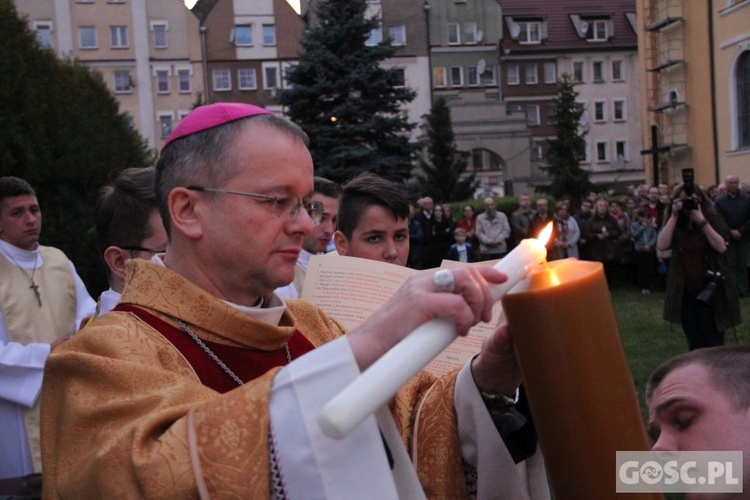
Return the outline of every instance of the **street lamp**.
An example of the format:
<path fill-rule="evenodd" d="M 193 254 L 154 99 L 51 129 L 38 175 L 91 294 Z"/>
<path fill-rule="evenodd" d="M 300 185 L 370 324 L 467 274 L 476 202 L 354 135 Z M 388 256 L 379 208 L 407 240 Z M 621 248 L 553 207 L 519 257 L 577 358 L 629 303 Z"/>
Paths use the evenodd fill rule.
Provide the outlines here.
<path fill-rule="evenodd" d="M 185 7 L 189 9 L 199 20 L 199 29 L 201 40 L 201 45 L 202 63 L 204 79 L 204 98 L 205 104 L 210 104 L 209 91 L 209 85 L 207 59 L 206 42 L 206 33 L 207 29 L 205 23 L 207 16 L 214 7 L 218 0 L 183 0 Z"/>

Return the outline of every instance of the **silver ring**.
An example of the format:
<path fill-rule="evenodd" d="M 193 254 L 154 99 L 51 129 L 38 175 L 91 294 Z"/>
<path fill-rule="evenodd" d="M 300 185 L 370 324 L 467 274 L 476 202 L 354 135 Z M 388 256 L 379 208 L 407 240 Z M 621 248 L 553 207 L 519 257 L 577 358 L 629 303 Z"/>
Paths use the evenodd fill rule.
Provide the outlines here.
<path fill-rule="evenodd" d="M 454 276 L 451 270 L 446 269 L 442 269 L 437 271 L 433 276 L 433 280 L 436 291 L 440 293 L 453 293 L 455 289 L 455 281 Z"/>

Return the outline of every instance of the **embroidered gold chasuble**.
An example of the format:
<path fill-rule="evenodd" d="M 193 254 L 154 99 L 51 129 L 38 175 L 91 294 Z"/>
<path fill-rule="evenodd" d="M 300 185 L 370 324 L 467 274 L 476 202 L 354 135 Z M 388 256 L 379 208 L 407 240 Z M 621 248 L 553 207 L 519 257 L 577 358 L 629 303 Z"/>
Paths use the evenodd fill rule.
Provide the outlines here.
<path fill-rule="evenodd" d="M 45 498 L 95 498 L 99 497 L 146 498 L 269 498 L 270 492 L 268 446 L 270 390 L 278 368 L 223 395 L 201 384 L 193 368 L 168 340 L 132 313 L 116 312 L 103 315 L 53 352 L 47 363 L 42 396 L 42 438 Z M 188 323 L 202 340 L 271 351 L 281 349 L 295 330 L 300 332 L 316 347 L 343 334 L 342 326 L 305 301 L 290 300 L 279 327 L 269 326 L 233 308 L 166 268 L 133 258 L 128 265 L 128 278 L 121 302 L 136 305 L 174 326 L 174 316 Z M 434 379 L 423 373 L 407 384 L 389 404 L 406 446 L 419 451 L 418 473 L 429 498 L 459 499 L 467 498 L 452 400 L 453 374 L 434 385 Z M 416 409 L 427 389 L 426 408 L 418 416 L 419 437 L 414 435 Z"/>

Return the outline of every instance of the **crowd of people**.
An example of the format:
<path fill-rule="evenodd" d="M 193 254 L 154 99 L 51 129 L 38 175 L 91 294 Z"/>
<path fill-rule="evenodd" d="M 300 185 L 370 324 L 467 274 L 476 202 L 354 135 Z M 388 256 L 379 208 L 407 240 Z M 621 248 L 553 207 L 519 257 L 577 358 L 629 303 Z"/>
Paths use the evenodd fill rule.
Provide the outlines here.
<path fill-rule="evenodd" d="M 459 335 L 478 322 L 491 319 L 491 286 L 508 278 L 490 266 L 465 266 L 413 274 L 379 311 L 350 333 L 313 304 L 300 300 L 310 256 L 334 250 L 345 255 L 426 269 L 438 267 L 445 258 L 465 262 L 501 260 L 520 241 L 553 221 L 554 232 L 548 243 L 548 259 L 584 258 L 603 262 L 610 284 L 628 279 L 628 258 L 638 270 L 636 281 L 645 292 L 655 288 L 658 263 L 670 261 L 667 294 L 670 320 L 691 321 L 690 349 L 723 343 L 723 329 L 740 321 L 731 306 L 720 308 L 718 296 L 728 296 L 735 276 L 726 255 L 746 256 L 740 249 L 750 223 L 737 212 L 750 210 L 750 199 L 728 178 L 725 193 L 714 204 L 698 185 L 693 189 L 643 186 L 613 200 L 593 193 L 580 203 L 519 196 L 519 208 L 508 215 L 497 209 L 495 198 L 484 198 L 480 214 L 469 204 L 454 218 L 450 205 L 422 198 L 416 208 L 393 183 L 367 172 L 342 185 L 314 176 L 307 135 L 298 126 L 260 107 L 228 102 L 198 107 L 179 124 L 164 146 L 155 168 L 134 168 L 119 173 L 104 187 L 95 209 L 97 241 L 111 286 L 96 302 L 88 294 L 72 263 L 57 249 L 40 245 L 41 209 L 33 188 L 19 177 L 0 177 L 0 479 L 43 472 L 43 493 L 48 498 L 118 497 L 360 498 L 364 490 L 376 498 L 551 498 L 544 464 L 507 325 L 499 325 L 468 364 L 438 378 L 422 371 L 393 397 L 388 409 L 374 414 L 343 439 L 332 439 L 315 423 L 322 405 L 418 326 L 435 317 L 454 321 Z M 750 421 L 750 390 L 725 391 L 735 378 L 712 377 L 713 366 L 731 358 L 734 364 L 747 363 L 750 351 L 725 347 L 718 363 L 713 356 L 691 357 L 662 369 L 650 384 L 651 426 L 660 447 L 690 450 L 699 440 L 664 420 L 663 388 L 684 375 L 704 384 L 683 398 L 699 401 L 706 396 L 699 391 L 720 392 L 712 396 L 728 408 L 715 419 L 720 426 L 724 417 L 746 430 Z M 707 314 L 693 304 L 704 299 L 702 285 L 716 284 Z M 722 331 L 720 342 L 708 323 Z"/>
<path fill-rule="evenodd" d="M 439 266 L 441 258 L 468 262 L 500 259 L 522 239 L 536 236 L 546 224 L 553 220 L 554 232 L 547 245 L 549 260 L 573 257 L 602 263 L 609 287 L 637 286 L 642 294 L 649 295 L 656 290 L 665 292 L 664 319 L 682 325 L 690 349 L 724 345 L 724 330 L 740 324 L 739 298 L 748 296 L 748 267 L 750 263 L 750 189 L 746 184 L 743 190 L 738 176 L 728 175 L 723 184 L 705 189 L 694 183 L 680 183 L 674 186 L 629 185 L 622 193 L 590 193 L 577 203 L 569 199 L 558 200 L 551 211 L 549 198 L 538 197 L 532 207 L 532 197 L 525 193 L 518 196 L 518 208 L 507 215 L 498 211 L 494 198 L 485 198 L 483 211 L 477 215 L 472 205 L 463 206 L 461 219 L 446 222 L 444 215 L 433 216 L 435 204 L 430 197 L 421 198 L 410 225 L 411 233 L 421 235 L 413 242 L 408 265 L 419 269 Z M 466 250 L 459 254 L 450 247 L 449 234 L 454 234 L 455 244 Z"/>

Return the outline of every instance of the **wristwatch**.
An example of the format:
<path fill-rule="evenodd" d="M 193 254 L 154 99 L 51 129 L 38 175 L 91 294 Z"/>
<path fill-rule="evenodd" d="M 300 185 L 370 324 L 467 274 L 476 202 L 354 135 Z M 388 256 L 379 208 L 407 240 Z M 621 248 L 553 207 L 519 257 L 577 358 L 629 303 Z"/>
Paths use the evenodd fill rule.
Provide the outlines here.
<path fill-rule="evenodd" d="M 505 394 L 499 393 L 489 393 L 480 390 L 480 394 L 490 415 L 494 415 L 506 413 L 515 407 L 515 399 Z"/>

